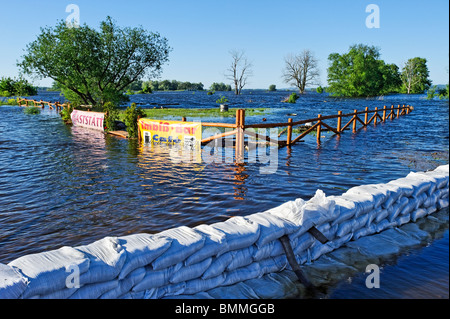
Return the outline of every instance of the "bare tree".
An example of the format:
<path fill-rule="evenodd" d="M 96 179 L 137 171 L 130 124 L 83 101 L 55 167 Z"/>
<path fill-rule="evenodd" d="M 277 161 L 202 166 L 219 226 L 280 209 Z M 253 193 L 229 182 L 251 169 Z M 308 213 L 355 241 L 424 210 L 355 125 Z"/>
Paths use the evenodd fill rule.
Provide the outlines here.
<path fill-rule="evenodd" d="M 235 90 L 235 94 L 239 95 L 244 86 L 247 84 L 248 77 L 252 75 L 252 64 L 248 60 L 245 55 L 244 51 L 238 51 L 234 50 L 229 52 L 232 58 L 232 61 L 230 66 L 226 73 L 226 77 L 233 82 Z"/>
<path fill-rule="evenodd" d="M 318 62 L 310 50 L 304 50 L 303 52 L 297 55 L 290 55 L 285 58 L 285 67 L 283 71 L 283 78 L 286 83 L 296 86 L 299 90 L 301 94 L 303 94 L 307 85 L 314 84 L 318 84 L 319 77 Z"/>

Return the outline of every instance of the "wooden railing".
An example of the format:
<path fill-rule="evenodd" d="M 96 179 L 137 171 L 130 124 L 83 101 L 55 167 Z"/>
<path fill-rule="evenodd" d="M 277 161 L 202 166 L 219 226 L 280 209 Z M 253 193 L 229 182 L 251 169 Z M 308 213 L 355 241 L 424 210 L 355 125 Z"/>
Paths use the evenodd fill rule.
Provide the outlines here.
<path fill-rule="evenodd" d="M 233 128 L 234 130 L 206 138 L 201 141 L 203 145 L 215 139 L 219 139 L 236 134 L 236 149 L 244 149 L 238 146 L 243 145 L 243 136 L 247 135 L 266 140 L 267 141 L 276 143 L 280 146 L 290 146 L 299 142 L 307 135 L 316 129 L 317 144 L 321 144 L 321 136 L 322 130 L 330 131 L 336 134 L 341 134 L 351 126 L 354 133 L 359 122 L 364 128 L 372 123 L 375 125 L 379 122 L 385 122 L 389 119 L 393 119 L 409 113 L 414 109 L 411 105 L 396 106 L 393 105 L 389 108 L 385 106 L 381 109 L 377 108 L 370 110 L 366 107 L 364 111 L 357 111 L 355 108 L 354 112 L 344 114 L 339 110 L 337 115 L 333 115 L 323 116 L 319 113 L 317 118 L 307 119 L 294 122 L 290 117 L 287 122 L 275 123 L 245 124 L 245 110 L 241 109 L 236 111 L 236 124 L 216 123 L 208 123 L 202 122 L 202 126 L 212 127 Z M 248 130 L 250 128 L 285 128 L 277 135 L 279 137 L 286 132 L 287 136 L 286 140 L 274 140 L 268 136 L 260 135 Z M 302 133 L 293 139 L 294 127 L 302 125 Z M 324 121 L 336 119 L 336 126 L 334 127 Z M 346 124 L 342 125 L 345 118 L 351 118 Z M 363 115 L 363 119 L 361 119 L 360 115 Z"/>
<path fill-rule="evenodd" d="M 62 110 L 65 107 L 70 105 L 70 103 L 65 103 L 61 104 L 60 102 L 49 102 L 40 100 L 40 101 L 33 100 L 29 99 L 17 98 L 18 105 L 22 107 L 29 107 L 31 106 L 44 108 L 46 104 L 50 109 Z"/>

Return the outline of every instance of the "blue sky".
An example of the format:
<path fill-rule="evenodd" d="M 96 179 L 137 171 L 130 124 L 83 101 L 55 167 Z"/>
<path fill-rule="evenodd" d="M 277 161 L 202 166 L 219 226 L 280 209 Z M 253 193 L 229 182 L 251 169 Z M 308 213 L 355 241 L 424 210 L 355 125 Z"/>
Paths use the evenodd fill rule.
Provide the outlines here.
<path fill-rule="evenodd" d="M 109 15 L 121 26 L 141 26 L 151 31 L 155 31 L 167 38 L 173 50 L 170 55 L 170 62 L 164 66 L 161 79 L 201 82 L 208 88 L 212 82 L 228 82 L 224 75 L 231 61 L 229 51 L 233 49 L 244 50 L 253 67 L 253 74 L 246 88 L 266 88 L 273 83 L 279 88 L 288 87 L 281 79 L 285 55 L 310 49 L 319 60 L 321 85 L 326 85 L 328 55 L 335 52 L 342 53 L 347 52 L 350 45 L 360 43 L 379 47 L 382 59 L 388 63 L 394 63 L 400 66 L 409 59 L 417 56 L 427 58 L 432 84 L 447 84 L 449 76 L 449 0 L 420 1 L 416 0 L 341 0 L 337 1 L 325 0 L 310 1 L 302 0 L 255 1 L 241 0 L 204 1 L 200 0 L 130 1 L 98 0 L 21 0 L 13 1 L 0 0 L 0 76 L 18 76 L 16 62 L 23 54 L 27 44 L 33 41 L 40 32 L 40 27 L 55 25 L 58 20 L 64 20 L 70 15 L 66 11 L 66 5 L 75 4 L 79 7 L 81 23 L 96 27 Z M 366 7 L 370 4 L 376 4 L 380 10 L 380 28 L 366 28 Z M 41 81 L 33 80 L 34 85 L 50 85 L 51 81 L 46 79 Z"/>

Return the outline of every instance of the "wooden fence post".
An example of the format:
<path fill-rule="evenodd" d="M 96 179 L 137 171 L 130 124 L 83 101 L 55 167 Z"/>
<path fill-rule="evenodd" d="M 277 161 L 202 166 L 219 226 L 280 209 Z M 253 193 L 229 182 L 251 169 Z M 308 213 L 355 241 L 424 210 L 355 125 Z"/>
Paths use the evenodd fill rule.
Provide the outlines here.
<path fill-rule="evenodd" d="M 384 105 L 383 110 L 383 114 L 382 121 L 385 122 L 386 118 L 386 105 Z"/>
<path fill-rule="evenodd" d="M 357 111 L 355 108 L 354 112 L 355 114 L 353 118 L 353 132 L 356 132 L 356 123 Z"/>
<path fill-rule="evenodd" d="M 319 118 L 318 123 L 319 125 L 317 127 L 317 144 L 321 144 L 321 140 L 320 142 L 321 136 L 321 116 L 322 118 L 321 114 L 318 114 L 318 120 Z"/>
<path fill-rule="evenodd" d="M 400 105 L 398 105 L 397 114 L 397 118 L 399 118 L 400 114 Z"/>
<path fill-rule="evenodd" d="M 341 115 L 342 117 L 342 111 L 338 111 L 338 117 L 339 115 L 337 122 L 337 130 L 340 134 L 341 131 L 342 119 Z"/>
<path fill-rule="evenodd" d="M 368 122 L 368 107 L 365 107 L 365 114 L 364 121 L 364 125 L 367 126 Z"/>
<path fill-rule="evenodd" d="M 375 113 L 374 121 L 374 125 L 378 124 L 377 123 L 378 111 L 378 107 L 375 107 L 375 111 L 374 115 Z"/>
<path fill-rule="evenodd" d="M 244 156 L 244 137 L 245 115 L 245 110 L 239 108 L 236 112 L 236 125 L 237 127 L 235 151 L 235 159 L 237 163 L 242 163 Z"/>
<path fill-rule="evenodd" d="M 289 125 L 287 131 L 287 146 L 290 146 L 292 141 L 292 127 L 293 129 L 292 125 Z M 292 118 L 289 118 L 288 121 L 288 123 L 292 123 Z"/>
<path fill-rule="evenodd" d="M 392 121 L 395 115 L 394 110 L 394 105 L 391 106 L 391 110 L 390 117 Z"/>

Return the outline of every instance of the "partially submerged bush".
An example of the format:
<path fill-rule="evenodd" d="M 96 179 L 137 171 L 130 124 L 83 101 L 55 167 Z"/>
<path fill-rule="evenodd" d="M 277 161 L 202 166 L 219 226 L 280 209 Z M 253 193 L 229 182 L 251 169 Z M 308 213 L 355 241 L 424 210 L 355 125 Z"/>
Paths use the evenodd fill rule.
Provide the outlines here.
<path fill-rule="evenodd" d="M 103 106 L 103 110 L 105 113 L 105 118 L 104 123 L 105 127 L 105 131 L 114 131 L 116 128 L 115 122 L 119 117 L 119 113 L 115 104 L 111 102 L 106 102 Z"/>
<path fill-rule="evenodd" d="M 127 125 L 127 130 L 129 138 L 137 138 L 138 136 L 138 119 L 145 116 L 145 114 L 141 107 L 136 107 L 136 103 L 132 103 L 131 106 L 126 109 L 124 113 L 124 120 L 126 127 Z"/>
<path fill-rule="evenodd" d="M 40 108 L 36 107 L 27 107 L 24 109 L 24 113 L 27 114 L 40 114 L 41 111 Z"/>

